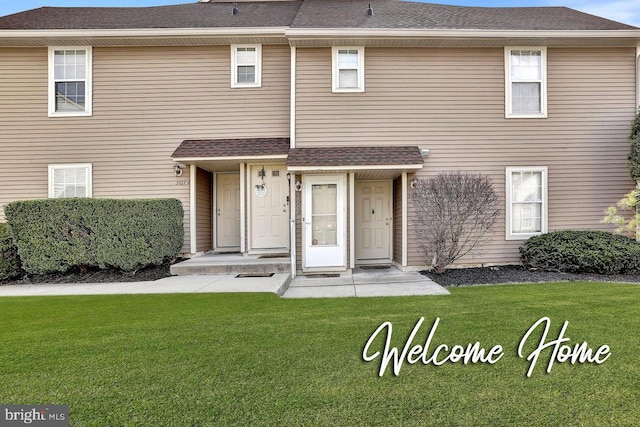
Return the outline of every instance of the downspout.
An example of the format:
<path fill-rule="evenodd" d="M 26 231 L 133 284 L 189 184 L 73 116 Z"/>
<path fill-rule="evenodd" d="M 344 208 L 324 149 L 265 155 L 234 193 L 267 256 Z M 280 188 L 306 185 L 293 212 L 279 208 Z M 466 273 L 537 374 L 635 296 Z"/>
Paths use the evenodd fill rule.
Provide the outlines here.
<path fill-rule="evenodd" d="M 290 76 L 291 80 L 290 97 L 290 148 L 296 148 L 296 71 L 297 51 L 295 46 L 290 46 L 291 52 L 291 67 Z"/>
<path fill-rule="evenodd" d="M 295 173 L 291 173 L 289 183 L 290 207 L 290 245 L 291 267 L 291 278 L 295 279 L 297 272 L 296 233 L 296 206 L 297 206 L 295 185 L 296 179 Z M 291 82 L 290 95 L 290 148 L 295 148 L 296 142 L 296 71 L 297 51 L 295 46 L 290 46 L 291 56 L 290 60 L 291 64 L 290 78 Z"/>

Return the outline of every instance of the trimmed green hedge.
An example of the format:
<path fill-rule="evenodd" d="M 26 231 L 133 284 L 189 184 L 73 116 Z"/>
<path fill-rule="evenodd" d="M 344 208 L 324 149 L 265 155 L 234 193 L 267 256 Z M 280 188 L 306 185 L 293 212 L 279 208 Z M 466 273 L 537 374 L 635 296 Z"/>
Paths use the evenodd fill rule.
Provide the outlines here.
<path fill-rule="evenodd" d="M 13 238 L 9 232 L 9 228 L 7 223 L 0 223 L 0 280 L 10 279 L 20 275 L 20 265 L 17 248 Z"/>
<path fill-rule="evenodd" d="M 577 273 L 618 274 L 640 274 L 640 244 L 631 238 L 602 231 L 587 230 L 583 231 L 568 231 L 552 232 L 529 238 L 525 244 L 520 247 L 521 259 L 524 266 L 537 269 Z"/>
<path fill-rule="evenodd" d="M 183 209 L 179 199 L 120 200 L 112 199 L 72 198 L 22 201 L 10 203 L 5 206 L 5 214 L 14 234 L 23 268 L 29 274 L 44 274 L 54 272 L 65 272 L 73 268 L 96 268 L 106 269 L 115 268 L 127 271 L 132 271 L 151 265 L 158 265 L 177 256 L 184 242 Z"/>

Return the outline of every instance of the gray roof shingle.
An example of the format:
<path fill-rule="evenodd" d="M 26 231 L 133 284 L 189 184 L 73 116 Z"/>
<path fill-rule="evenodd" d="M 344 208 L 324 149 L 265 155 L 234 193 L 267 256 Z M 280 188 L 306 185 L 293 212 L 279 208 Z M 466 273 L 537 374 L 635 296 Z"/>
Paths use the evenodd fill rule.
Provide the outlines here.
<path fill-rule="evenodd" d="M 286 155 L 290 147 L 290 142 L 289 138 L 251 138 L 247 139 L 218 139 L 196 140 L 184 140 L 171 156 L 173 158 L 211 158 L 258 157 L 268 155 Z"/>
<path fill-rule="evenodd" d="M 232 12 L 233 3 L 224 2 L 196 3 L 168 6 L 146 7 L 44 7 L 15 14 L 0 18 L 0 29 L 137 29 L 160 28 L 206 28 L 229 27 L 286 27 L 291 25 L 303 0 L 296 1 L 246 2 L 238 4 L 239 14 L 234 16 Z"/>
<path fill-rule="evenodd" d="M 310 148 L 298 148 L 290 149 L 287 161 L 287 166 L 296 167 L 308 167 L 363 166 L 399 166 L 422 165 L 424 161 L 418 146 L 371 146 L 367 147 L 332 147 Z"/>
<path fill-rule="evenodd" d="M 631 26 L 563 7 L 465 7 L 395 0 L 305 0 L 291 28 L 351 28 L 374 29 L 467 29 L 490 30 L 609 30 L 636 29 Z M 373 16 L 367 16 L 367 7 L 370 2 L 373 9 Z"/>
<path fill-rule="evenodd" d="M 242 1 L 238 3 L 239 15 L 231 15 L 233 2 L 193 3 L 169 6 L 125 8 L 121 7 L 44 7 L 6 16 L 0 18 L 0 30 L 109 29 L 197 28 L 289 27 L 301 29 L 322 28 L 391 29 L 455 29 L 500 30 L 620 30 L 637 29 L 631 26 L 563 7 L 521 7 L 497 8 L 453 6 L 397 0 L 281 0 L 277 1 Z M 373 16 L 367 16 L 367 3 L 373 4 Z"/>

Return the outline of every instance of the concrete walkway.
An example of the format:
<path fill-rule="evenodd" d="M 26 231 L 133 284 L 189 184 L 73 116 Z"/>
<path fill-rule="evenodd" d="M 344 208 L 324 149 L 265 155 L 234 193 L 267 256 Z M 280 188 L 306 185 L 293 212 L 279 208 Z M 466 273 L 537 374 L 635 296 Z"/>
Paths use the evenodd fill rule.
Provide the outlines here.
<path fill-rule="evenodd" d="M 381 270 L 367 270 L 359 268 L 354 269 L 352 274 L 342 274 L 337 277 L 328 277 L 324 275 L 318 275 L 298 276 L 292 281 L 284 295 L 285 298 L 319 298 L 352 297 L 408 296 L 425 295 L 446 295 L 450 293 L 443 287 L 417 272 L 402 272 L 393 267 Z"/>
<path fill-rule="evenodd" d="M 208 275 L 174 276 L 154 281 L 111 283 L 69 284 L 45 284 L 23 285 L 0 286 L 0 296 L 42 296 L 65 295 L 93 295 L 116 294 L 152 294 L 175 293 L 211 293 L 234 292 L 256 292 L 260 293 L 269 292 L 282 295 L 290 281 L 290 275 L 286 274 L 276 274 L 271 277 L 264 277 L 236 278 L 237 274 L 227 275 Z"/>
<path fill-rule="evenodd" d="M 175 293 L 220 293 L 224 292 L 273 293 L 288 298 L 324 298 L 426 295 L 435 295 L 450 294 L 447 290 L 416 272 L 401 272 L 394 268 L 383 270 L 367 270 L 355 269 L 353 274 L 343 274 L 338 277 L 299 276 L 292 281 L 288 273 L 279 273 L 269 277 L 237 277 L 237 274 L 174 276 L 155 281 L 112 283 L 70 284 L 41 284 L 0 286 L 0 296 L 104 295 L 109 294 L 152 294 Z"/>

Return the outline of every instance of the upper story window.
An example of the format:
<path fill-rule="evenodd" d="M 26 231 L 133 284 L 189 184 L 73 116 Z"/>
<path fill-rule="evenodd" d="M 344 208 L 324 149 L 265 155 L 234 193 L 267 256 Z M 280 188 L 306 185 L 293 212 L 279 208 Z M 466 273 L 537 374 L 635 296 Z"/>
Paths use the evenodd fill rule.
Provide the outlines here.
<path fill-rule="evenodd" d="M 364 47 L 332 47 L 332 66 L 333 70 L 332 83 L 332 88 L 333 92 L 364 92 L 365 88 L 364 81 Z"/>
<path fill-rule="evenodd" d="M 90 116 L 92 112 L 92 47 L 49 47 L 49 116 Z"/>
<path fill-rule="evenodd" d="M 526 239 L 534 235 L 547 232 L 547 171 L 547 167 L 507 167 L 506 172 L 507 194 L 507 232 L 506 236 L 507 240 L 520 239 Z"/>
<path fill-rule="evenodd" d="M 62 165 L 49 165 L 49 198 L 92 197 L 92 164 L 64 164 Z"/>
<path fill-rule="evenodd" d="M 534 48 L 522 47 L 524 48 L 505 48 L 505 80 L 506 84 L 505 91 L 505 117 L 529 118 L 547 118 L 547 103 L 546 48 L 542 47 Z"/>
<path fill-rule="evenodd" d="M 231 62 L 232 66 L 231 75 L 231 88 L 254 87 L 261 87 L 261 62 L 262 52 L 261 45 L 231 45 Z"/>

